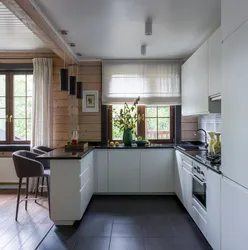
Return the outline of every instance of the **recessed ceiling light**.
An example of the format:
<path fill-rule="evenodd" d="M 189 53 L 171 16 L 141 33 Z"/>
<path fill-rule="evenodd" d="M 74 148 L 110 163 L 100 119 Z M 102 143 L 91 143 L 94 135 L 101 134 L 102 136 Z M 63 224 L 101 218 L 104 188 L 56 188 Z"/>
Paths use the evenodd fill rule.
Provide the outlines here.
<path fill-rule="evenodd" d="M 62 35 L 67 35 L 68 33 L 68 31 L 66 30 L 62 30 L 60 31 Z"/>
<path fill-rule="evenodd" d="M 146 55 L 146 49 L 147 45 L 146 44 L 142 44 L 144 45 L 141 45 L 141 55 Z"/>
<path fill-rule="evenodd" d="M 147 18 L 146 22 L 145 23 L 145 35 L 149 36 L 152 35 L 152 19 L 151 18 Z"/>

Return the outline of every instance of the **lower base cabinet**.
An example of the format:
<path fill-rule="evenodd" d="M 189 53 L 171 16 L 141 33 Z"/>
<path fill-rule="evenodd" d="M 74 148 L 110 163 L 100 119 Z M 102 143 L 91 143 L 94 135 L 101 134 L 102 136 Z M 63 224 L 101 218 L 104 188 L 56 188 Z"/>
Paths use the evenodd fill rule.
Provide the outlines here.
<path fill-rule="evenodd" d="M 145 193 L 149 194 L 170 193 L 174 193 L 174 149 L 170 148 L 166 149 L 141 149 L 138 148 L 134 149 L 108 149 L 106 150 L 102 149 L 94 150 L 94 193 L 121 193 L 126 194 L 131 193 Z"/>
<path fill-rule="evenodd" d="M 150 149 L 141 151 L 141 192 L 148 193 L 173 193 L 174 191 L 174 163 L 174 149 Z"/>
<path fill-rule="evenodd" d="M 248 189 L 245 188 L 225 177 L 223 177 L 221 183 L 222 198 L 221 199 L 221 250 L 247 250 L 248 248 L 247 244 L 248 236 L 248 215 L 247 217 L 248 209 Z"/>
<path fill-rule="evenodd" d="M 136 193 L 140 192 L 140 150 L 133 149 L 127 150 L 118 149 L 114 150 L 108 150 L 108 191 L 111 193 Z"/>
<path fill-rule="evenodd" d="M 55 225 L 72 225 L 76 220 L 80 220 L 82 217 L 94 192 L 93 159 L 93 151 L 80 160 L 73 159 L 73 160 L 50 160 L 51 176 L 51 188 L 50 192 L 51 202 L 51 219 L 54 221 Z"/>
<path fill-rule="evenodd" d="M 214 172 L 208 169 L 207 174 L 207 191 L 206 195 L 207 207 L 207 240 L 214 250 L 220 250 L 221 248 L 220 241 L 221 243 L 221 228 L 220 230 L 221 222 L 221 175 Z"/>
<path fill-rule="evenodd" d="M 192 166 L 188 165 L 186 162 L 182 161 L 182 178 L 183 202 L 184 205 L 189 214 L 192 216 L 192 177 L 191 172 Z"/>

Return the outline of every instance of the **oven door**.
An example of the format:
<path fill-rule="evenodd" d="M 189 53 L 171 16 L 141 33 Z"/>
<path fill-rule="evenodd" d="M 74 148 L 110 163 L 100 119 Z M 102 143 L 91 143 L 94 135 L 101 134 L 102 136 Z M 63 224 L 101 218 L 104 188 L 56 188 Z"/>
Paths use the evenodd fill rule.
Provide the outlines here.
<path fill-rule="evenodd" d="M 202 180 L 196 175 L 194 173 L 193 177 L 192 194 L 193 198 L 197 200 L 202 207 L 206 210 L 206 182 Z"/>

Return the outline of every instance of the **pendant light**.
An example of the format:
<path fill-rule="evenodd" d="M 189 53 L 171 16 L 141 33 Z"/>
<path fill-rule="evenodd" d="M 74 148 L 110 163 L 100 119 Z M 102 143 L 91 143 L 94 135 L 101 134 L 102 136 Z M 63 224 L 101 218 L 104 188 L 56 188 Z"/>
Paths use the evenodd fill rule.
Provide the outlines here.
<path fill-rule="evenodd" d="M 64 68 L 60 69 L 60 87 L 61 91 L 68 91 L 68 79 L 69 81 L 68 74 L 69 76 L 68 71 L 68 70 L 65 66 L 65 51 L 64 53 Z"/>
<path fill-rule="evenodd" d="M 76 76 L 72 75 L 74 74 L 74 67 L 72 64 L 72 74 L 69 79 L 69 93 L 67 94 L 71 95 L 75 95 L 76 93 Z"/>
<path fill-rule="evenodd" d="M 81 81 L 77 81 L 76 86 L 76 98 L 78 99 L 82 99 L 82 82 Z M 77 67 L 77 77 L 79 80 L 78 73 L 78 64 Z"/>

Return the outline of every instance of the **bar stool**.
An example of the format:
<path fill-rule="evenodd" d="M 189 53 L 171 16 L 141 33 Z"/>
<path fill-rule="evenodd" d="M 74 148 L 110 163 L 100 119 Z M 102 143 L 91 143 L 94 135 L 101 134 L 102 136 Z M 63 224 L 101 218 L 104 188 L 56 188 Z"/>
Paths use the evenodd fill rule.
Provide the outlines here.
<path fill-rule="evenodd" d="M 34 159 L 39 155 L 25 150 L 20 150 L 13 153 L 12 156 L 15 168 L 16 174 L 19 179 L 18 191 L 17 200 L 16 213 L 15 220 L 17 221 L 18 217 L 19 205 L 22 201 L 25 201 L 25 210 L 27 210 L 27 203 L 30 198 L 28 198 L 29 178 L 32 177 L 43 177 L 47 179 L 48 199 L 49 213 L 50 215 L 50 170 L 44 170 L 44 167 L 42 163 Z M 26 194 L 24 199 L 20 201 L 20 195 L 22 183 L 23 178 L 26 178 Z M 34 198 L 36 200 L 37 198 L 38 197 Z"/>
<path fill-rule="evenodd" d="M 36 146 L 34 147 L 33 148 L 33 152 L 40 155 L 44 154 L 53 150 L 54 149 L 49 147 L 43 146 Z M 41 185 L 39 185 L 40 179 L 41 178 L 37 178 L 36 196 L 37 198 L 39 188 L 41 188 L 41 197 L 43 194 L 43 188 L 47 186 L 44 185 L 45 178 L 43 177 L 42 176 Z M 50 168 L 50 161 L 46 159 L 39 159 L 39 160 L 43 165 L 45 170 L 51 169 Z"/>

